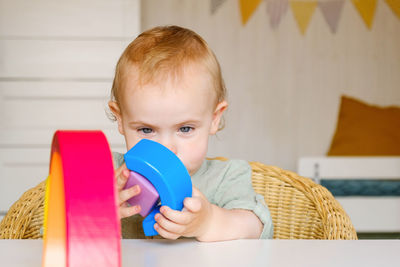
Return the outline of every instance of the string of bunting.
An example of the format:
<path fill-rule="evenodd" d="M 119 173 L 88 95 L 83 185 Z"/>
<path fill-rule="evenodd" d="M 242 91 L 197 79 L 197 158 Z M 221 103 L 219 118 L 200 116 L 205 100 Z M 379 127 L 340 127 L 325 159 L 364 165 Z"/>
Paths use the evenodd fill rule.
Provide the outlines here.
<path fill-rule="evenodd" d="M 266 1 L 266 9 L 271 27 L 275 30 L 278 26 L 290 7 L 298 25 L 300 32 L 304 35 L 316 9 L 319 8 L 322 13 L 325 20 L 328 25 L 331 32 L 336 34 L 338 26 L 338 23 L 346 0 L 239 0 L 239 4 L 241 15 L 242 24 L 245 25 L 256 10 L 262 1 Z M 375 12 L 377 5 L 377 0 L 347 0 L 352 2 L 368 29 L 372 28 Z M 400 0 L 384 0 L 396 16 L 400 19 Z M 225 0 L 211 0 L 211 14 L 215 14 L 220 7 L 227 1 Z"/>

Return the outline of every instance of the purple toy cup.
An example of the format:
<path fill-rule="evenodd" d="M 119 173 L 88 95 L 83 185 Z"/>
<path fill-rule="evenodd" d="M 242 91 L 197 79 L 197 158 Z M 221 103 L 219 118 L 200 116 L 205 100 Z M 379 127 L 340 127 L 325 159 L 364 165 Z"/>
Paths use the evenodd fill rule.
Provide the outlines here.
<path fill-rule="evenodd" d="M 146 217 L 157 203 L 159 199 L 159 195 L 157 191 L 151 183 L 143 176 L 135 172 L 131 171 L 127 182 L 124 188 L 125 189 L 129 188 L 135 185 L 139 185 L 141 191 L 139 195 L 133 197 L 127 201 L 131 206 L 137 205 L 141 205 L 141 211 L 139 214 L 144 217 Z"/>

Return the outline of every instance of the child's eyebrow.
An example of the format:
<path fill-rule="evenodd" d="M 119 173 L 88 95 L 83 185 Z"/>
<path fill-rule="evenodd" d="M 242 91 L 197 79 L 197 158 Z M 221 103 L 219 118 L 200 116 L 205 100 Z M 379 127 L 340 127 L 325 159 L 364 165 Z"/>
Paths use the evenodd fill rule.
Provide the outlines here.
<path fill-rule="evenodd" d="M 151 128 L 156 128 L 156 126 L 150 124 L 142 121 L 132 121 L 128 123 L 128 124 L 132 126 L 136 126 L 140 125 L 141 126 L 145 126 Z"/>
<path fill-rule="evenodd" d="M 188 125 L 197 125 L 201 124 L 201 120 L 187 120 L 176 124 L 175 126 Z"/>
<path fill-rule="evenodd" d="M 142 121 L 132 121 L 128 123 L 129 125 L 134 127 L 141 126 L 147 127 L 155 129 L 159 128 L 158 127 L 149 123 Z M 201 125 L 202 120 L 187 120 L 180 122 L 173 125 L 175 127 L 181 126 L 184 125 L 194 125 L 196 126 Z"/>

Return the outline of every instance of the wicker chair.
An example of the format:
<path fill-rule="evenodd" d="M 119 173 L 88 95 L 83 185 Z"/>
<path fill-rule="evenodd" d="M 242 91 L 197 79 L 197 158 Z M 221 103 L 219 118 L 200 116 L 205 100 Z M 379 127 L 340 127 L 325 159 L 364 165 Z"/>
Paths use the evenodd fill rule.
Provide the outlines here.
<path fill-rule="evenodd" d="M 273 166 L 269 166 L 256 162 L 251 162 L 252 169 L 253 173 L 252 178 L 253 186 L 256 192 L 263 195 L 271 213 L 274 227 L 274 239 L 326 239 L 330 240 L 343 239 L 357 239 L 357 235 L 350 219 L 339 203 L 325 187 L 315 183 L 309 178 L 302 177 L 293 172 L 287 171 Z"/>
<path fill-rule="evenodd" d="M 250 162 L 253 172 L 252 180 L 255 191 L 263 196 L 270 210 L 274 226 L 274 239 L 357 239 L 357 235 L 350 219 L 343 209 L 328 190 L 307 178 L 301 177 L 294 173 L 273 166 L 269 166 L 256 162 Z M 30 238 L 28 239 L 42 238 L 40 231 L 43 221 L 45 182 L 43 182 L 24 193 L 19 200 L 12 205 L 7 214 L 0 223 L 0 239 L 8 238 L 15 239 Z"/>

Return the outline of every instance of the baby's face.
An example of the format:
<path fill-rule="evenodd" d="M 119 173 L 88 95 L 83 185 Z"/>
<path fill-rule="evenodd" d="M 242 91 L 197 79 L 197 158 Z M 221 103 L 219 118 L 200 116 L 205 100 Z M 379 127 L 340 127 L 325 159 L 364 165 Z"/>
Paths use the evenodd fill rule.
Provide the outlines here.
<path fill-rule="evenodd" d="M 179 81 L 172 81 L 168 79 L 158 84 L 147 84 L 138 89 L 135 81 L 128 81 L 125 89 L 121 115 L 118 119 L 119 130 L 125 137 L 128 150 L 142 139 L 151 139 L 164 145 L 177 155 L 192 175 L 198 170 L 206 156 L 209 136 L 216 133 L 222 113 L 226 107 L 226 102 L 220 103 L 215 108 L 215 93 L 212 88 L 207 74 L 199 68 L 194 66 L 187 69 Z"/>

